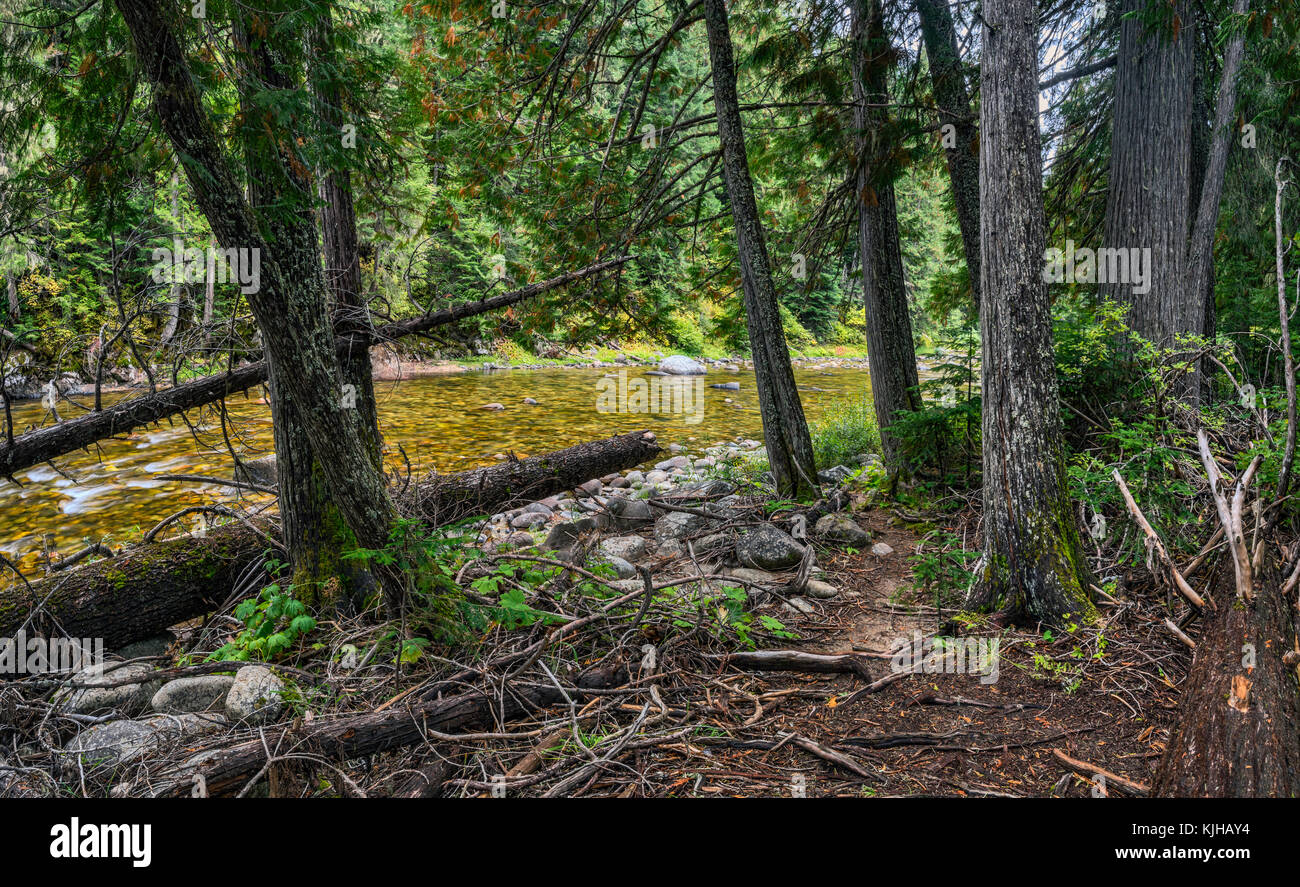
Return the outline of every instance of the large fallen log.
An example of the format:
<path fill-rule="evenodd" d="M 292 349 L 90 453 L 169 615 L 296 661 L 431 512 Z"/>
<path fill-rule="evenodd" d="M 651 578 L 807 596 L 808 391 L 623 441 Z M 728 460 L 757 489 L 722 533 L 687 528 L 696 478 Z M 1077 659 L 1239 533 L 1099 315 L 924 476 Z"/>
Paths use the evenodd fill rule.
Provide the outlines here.
<path fill-rule="evenodd" d="M 1293 660 L 1296 643 L 1294 598 L 1280 588 L 1271 569 L 1251 601 L 1237 595 L 1230 564 L 1221 564 L 1215 598 L 1220 604 L 1214 612 L 1203 614 L 1205 621 L 1183 689 L 1178 718 L 1151 789 L 1156 797 L 1294 797 L 1300 794 L 1300 685 Z"/>
<path fill-rule="evenodd" d="M 117 556 L 27 585 L 19 585 L 0 591 L 0 636 L 13 636 L 26 624 L 28 634 L 59 632 L 75 638 L 101 638 L 109 650 L 155 634 L 182 621 L 202 615 L 228 599 L 246 571 L 257 568 L 265 553 L 279 543 L 278 531 L 268 522 L 250 524 L 236 523 L 209 530 L 205 537 L 188 536 L 134 547 Z M 633 467 L 652 458 L 659 450 L 651 432 L 638 431 L 525 459 L 433 479 L 416 486 L 398 499 L 400 509 L 434 527 L 475 514 L 488 514 L 568 490 L 588 480 Z"/>
<path fill-rule="evenodd" d="M 12 444 L 0 443 L 0 477 L 7 477 L 38 464 L 177 414 L 206 405 L 263 383 L 267 380 L 267 367 L 264 359 L 224 373 L 206 377 L 146 395 L 129 399 L 102 410 L 14 437 Z M 336 346 L 340 353 L 392 341 L 515 304 L 569 284 L 597 275 L 629 261 L 633 257 L 626 256 L 608 260 L 503 294 L 375 328 L 367 335 L 355 334 L 338 338 Z"/>

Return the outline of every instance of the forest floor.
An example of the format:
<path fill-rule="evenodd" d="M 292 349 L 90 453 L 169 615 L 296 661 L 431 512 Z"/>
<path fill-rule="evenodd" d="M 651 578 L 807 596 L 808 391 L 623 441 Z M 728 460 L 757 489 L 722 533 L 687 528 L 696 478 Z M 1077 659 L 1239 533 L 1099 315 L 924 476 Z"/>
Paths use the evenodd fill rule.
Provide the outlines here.
<path fill-rule="evenodd" d="M 769 750 L 738 748 L 684 759 L 678 754 L 661 754 L 646 762 L 642 775 L 672 795 L 767 796 L 1088 796 L 1096 791 L 1117 792 L 1114 782 L 1097 789 L 1090 773 L 1078 777 L 1056 759 L 1054 750 L 1139 783 L 1149 784 L 1174 717 L 1178 681 L 1185 673 L 1191 658 L 1143 606 L 1123 601 L 1103 607 L 1102 625 L 1059 636 L 1006 629 L 1000 633 L 1000 662 L 995 683 L 977 674 L 916 674 L 849 701 L 864 682 L 850 675 L 753 674 L 735 689 L 744 696 L 712 695 L 715 703 L 749 713 L 757 696 L 764 712 L 750 727 L 769 735 L 796 735 L 855 760 L 867 776 L 818 757 L 791 741 Z M 919 537 L 882 509 L 858 515 L 860 524 L 895 550 L 891 557 L 838 553 L 823 562 L 829 577 L 849 594 L 816 603 L 819 612 L 786 623 L 807 638 L 796 647 L 815 653 L 885 653 L 915 630 L 932 636 L 942 622 L 938 611 L 917 598 L 910 559 Z M 882 660 L 872 674 L 884 673 L 889 661 Z"/>

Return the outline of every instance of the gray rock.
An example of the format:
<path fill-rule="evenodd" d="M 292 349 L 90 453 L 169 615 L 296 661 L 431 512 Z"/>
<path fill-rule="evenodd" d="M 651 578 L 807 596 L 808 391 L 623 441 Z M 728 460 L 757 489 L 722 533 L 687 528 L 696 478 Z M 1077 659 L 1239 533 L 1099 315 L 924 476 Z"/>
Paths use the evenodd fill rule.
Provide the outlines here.
<path fill-rule="evenodd" d="M 553 514 L 554 510 L 553 506 L 547 504 L 542 502 L 535 502 L 525 506 L 521 510 L 522 513 L 535 513 L 549 516 Z"/>
<path fill-rule="evenodd" d="M 593 497 L 599 495 L 602 491 L 603 486 L 599 480 L 592 479 L 587 481 L 580 485 L 577 489 L 584 497 Z"/>
<path fill-rule="evenodd" d="M 124 660 L 147 657 L 165 655 L 176 639 L 175 635 L 169 632 L 164 633 L 127 644 L 114 652 Z"/>
<path fill-rule="evenodd" d="M 784 569 L 797 565 L 802 559 L 804 548 L 786 533 L 772 525 L 764 525 L 741 537 L 737 544 L 737 557 L 743 565 L 764 570 L 775 570 Z"/>
<path fill-rule="evenodd" d="M 493 411 L 500 411 L 505 409 L 504 405 L 500 403 L 494 402 L 483 405 L 482 409 Z"/>
<path fill-rule="evenodd" d="M 524 532 L 518 532 L 510 534 L 507 538 L 495 544 L 494 550 L 512 550 L 531 547 L 536 544 L 536 540 L 530 533 Z"/>
<path fill-rule="evenodd" d="M 550 530 L 543 545 L 544 549 L 550 551 L 557 551 L 572 547 L 578 540 L 581 535 L 592 532 L 597 529 L 595 520 L 589 518 L 583 518 L 577 521 L 558 524 Z"/>
<path fill-rule="evenodd" d="M 639 579 L 620 579 L 609 583 L 610 587 L 624 594 L 643 589 L 643 582 Z"/>
<path fill-rule="evenodd" d="M 631 561 L 637 560 L 646 554 L 647 547 L 646 541 L 642 536 L 632 535 L 628 536 L 608 538 L 601 541 L 599 545 L 599 550 L 608 556 Z"/>
<path fill-rule="evenodd" d="M 706 368 L 692 358 L 682 355 L 674 355 L 661 360 L 658 368 L 660 372 L 672 375 L 701 375 L 706 373 Z"/>
<path fill-rule="evenodd" d="M 864 466 L 868 466 L 882 463 L 882 459 L 879 455 L 870 453 L 866 453 L 857 455 L 857 461 Z"/>
<path fill-rule="evenodd" d="M 538 401 L 530 397 L 525 397 L 522 402 L 526 405 L 539 405 Z"/>
<path fill-rule="evenodd" d="M 616 489 L 625 489 L 631 487 L 631 483 L 627 478 L 621 477 L 617 477 L 610 482 L 609 486 Z"/>
<path fill-rule="evenodd" d="M 629 471 L 625 476 L 629 483 L 642 483 L 645 481 L 645 477 L 644 473 L 638 470 Z"/>
<path fill-rule="evenodd" d="M 685 512 L 678 512 L 674 511 L 664 515 L 655 522 L 654 535 L 656 542 L 661 544 L 666 541 L 673 540 L 679 541 L 699 531 L 704 527 L 706 519 L 699 515 Z"/>
<path fill-rule="evenodd" d="M 63 758 L 60 762 L 64 769 L 110 767 L 127 763 L 153 751 L 165 743 L 185 737 L 219 730 L 225 726 L 225 719 L 216 715 L 180 714 L 176 715 L 156 715 L 139 720 L 120 720 L 94 725 L 70 740 L 62 749 Z"/>
<path fill-rule="evenodd" d="M 797 596 L 789 598 L 787 603 L 783 605 L 783 608 L 795 613 L 805 615 L 810 615 L 816 612 L 815 607 L 803 598 Z"/>
<path fill-rule="evenodd" d="M 691 463 L 688 457 L 682 456 L 676 456 L 660 462 L 655 465 L 656 471 L 668 471 L 688 467 Z"/>
<path fill-rule="evenodd" d="M 849 515 L 842 513 L 834 513 L 825 515 L 818 520 L 814 528 L 814 534 L 821 538 L 836 542 L 841 542 L 859 548 L 864 548 L 871 543 L 871 535 L 861 528 Z"/>
<path fill-rule="evenodd" d="M 682 543 L 674 539 L 668 539 L 656 545 L 656 553 L 660 558 L 669 559 L 676 558 L 686 554 L 686 550 Z"/>
<path fill-rule="evenodd" d="M 637 574 L 635 566 L 624 559 L 616 556 L 604 555 L 602 561 L 614 569 L 618 579 L 623 580 L 634 578 Z"/>
<path fill-rule="evenodd" d="M 880 542 L 872 546 L 871 551 L 872 554 L 878 557 L 885 557 L 894 553 L 894 549 L 886 543 Z"/>
<path fill-rule="evenodd" d="M 838 484 L 853 474 L 854 470 L 846 466 L 838 465 L 828 469 L 818 471 L 818 477 L 822 482 L 830 484 Z"/>
<path fill-rule="evenodd" d="M 647 473 L 645 477 L 645 484 L 656 485 L 669 479 L 671 475 L 668 471 L 661 469 L 656 469 Z"/>
<path fill-rule="evenodd" d="M 208 675 L 206 676 L 184 677 L 167 682 L 152 696 L 151 707 L 155 712 L 177 714 L 207 711 L 223 703 L 227 693 L 234 681 L 234 677 L 227 675 Z"/>
<path fill-rule="evenodd" d="M 723 390 L 736 391 L 740 390 L 740 383 L 736 382 L 729 382 L 725 383 L 715 383 L 710 385 L 711 388 L 719 389 Z"/>
<path fill-rule="evenodd" d="M 740 580 L 768 587 L 773 587 L 785 584 L 780 578 L 772 573 L 763 570 L 741 567 L 729 570 L 729 575 Z"/>
<path fill-rule="evenodd" d="M 618 530 L 629 530 L 653 522 L 655 517 L 655 512 L 647 501 L 641 499 L 621 498 L 610 500 L 607 507 L 612 518 L 612 526 Z"/>
<path fill-rule="evenodd" d="M 517 515 L 510 520 L 510 526 L 515 529 L 532 529 L 545 525 L 548 521 L 547 515 L 534 512 L 526 512 Z"/>
<path fill-rule="evenodd" d="M 805 590 L 807 594 L 815 598 L 824 599 L 828 599 L 836 597 L 839 592 L 838 588 L 826 582 L 814 579 L 810 579 Z"/>
<path fill-rule="evenodd" d="M 726 533 L 713 533 L 703 537 L 693 543 L 695 551 L 700 552 L 728 548 L 732 543 L 732 538 L 730 534 Z"/>
<path fill-rule="evenodd" d="M 162 683 L 150 665 L 138 664 L 115 667 L 110 663 L 90 666 L 74 676 L 71 682 L 72 689 L 63 696 L 61 707 L 72 714 L 89 714 L 112 710 L 116 710 L 129 716 L 145 711 Z M 117 686 L 104 686 L 117 683 L 129 678 L 132 682 Z"/>
<path fill-rule="evenodd" d="M 267 668 L 259 665 L 248 665 L 239 669 L 228 692 L 226 700 L 226 715 L 232 721 L 247 721 L 257 724 L 269 723 L 278 719 L 284 709 L 283 695 L 284 683 Z"/>

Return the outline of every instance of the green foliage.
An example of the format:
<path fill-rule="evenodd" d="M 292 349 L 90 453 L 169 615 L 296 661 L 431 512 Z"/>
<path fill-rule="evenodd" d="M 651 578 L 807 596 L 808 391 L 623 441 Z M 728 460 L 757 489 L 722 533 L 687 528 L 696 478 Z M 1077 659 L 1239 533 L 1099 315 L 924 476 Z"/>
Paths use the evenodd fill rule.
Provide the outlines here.
<path fill-rule="evenodd" d="M 872 403 L 866 398 L 860 400 L 836 402 L 810 428 L 817 467 L 824 469 L 838 465 L 855 466 L 859 455 L 880 452 L 880 437 Z"/>
<path fill-rule="evenodd" d="M 237 636 L 212 653 L 208 661 L 246 661 L 251 659 L 271 661 L 282 657 L 291 651 L 297 643 L 316 628 L 318 622 L 307 611 L 306 606 L 294 596 L 293 588 L 274 583 L 263 588 L 257 597 L 246 599 L 235 606 L 234 615 L 244 626 Z"/>

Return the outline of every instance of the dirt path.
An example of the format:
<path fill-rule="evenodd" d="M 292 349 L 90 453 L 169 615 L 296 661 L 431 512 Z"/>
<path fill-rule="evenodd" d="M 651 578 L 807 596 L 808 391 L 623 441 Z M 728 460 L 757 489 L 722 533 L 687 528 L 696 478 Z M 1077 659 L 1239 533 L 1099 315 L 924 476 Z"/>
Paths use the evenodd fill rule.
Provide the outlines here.
<path fill-rule="evenodd" d="M 683 760 L 676 755 L 655 756 L 646 766 L 676 769 L 669 795 L 891 796 L 896 795 L 1021 796 L 1087 796 L 1098 792 L 1119 795 L 1116 785 L 1070 774 L 1053 754 L 1053 749 L 1138 782 L 1147 783 L 1160 756 L 1188 656 L 1166 638 L 1142 608 L 1123 603 L 1103 609 L 1103 626 L 1059 635 L 1025 631 L 983 632 L 985 642 L 998 642 L 996 679 L 976 674 L 932 673 L 910 675 L 876 692 L 849 698 L 867 684 L 858 677 L 765 673 L 723 675 L 710 699 L 723 714 L 715 723 L 729 735 Z M 881 511 L 858 515 L 858 522 L 894 550 L 889 556 L 823 551 L 820 562 L 843 593 L 831 601 L 813 601 L 818 612 L 794 619 L 783 612 L 780 617 L 803 638 L 790 646 L 813 652 L 886 654 L 900 638 L 930 637 L 940 621 L 931 597 L 928 607 L 913 589 L 911 557 L 919 537 Z M 890 660 L 871 660 L 872 679 L 892 674 Z"/>

